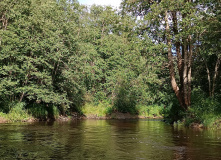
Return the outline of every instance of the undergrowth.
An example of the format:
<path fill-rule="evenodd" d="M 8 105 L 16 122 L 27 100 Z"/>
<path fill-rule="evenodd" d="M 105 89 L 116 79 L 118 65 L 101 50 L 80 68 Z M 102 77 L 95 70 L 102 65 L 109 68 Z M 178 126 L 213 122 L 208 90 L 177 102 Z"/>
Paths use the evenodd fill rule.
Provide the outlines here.
<path fill-rule="evenodd" d="M 203 124 L 204 127 L 209 128 L 214 128 L 220 129 L 220 123 L 217 122 L 221 121 L 221 103 L 219 98 L 215 97 L 208 97 L 199 89 L 195 89 L 194 91 L 193 89 L 192 100 L 192 105 L 189 109 L 186 116 L 185 117 L 185 125 L 188 126 L 192 123 L 199 123 Z"/>
<path fill-rule="evenodd" d="M 23 103 L 16 103 L 10 104 L 10 109 L 8 113 L 6 113 L 0 112 L 0 117 L 1 117 L 8 122 L 13 122 L 26 121 L 31 118 L 33 117 L 29 114 L 28 113 L 26 109 L 25 111 L 25 103 L 21 102 Z"/>
<path fill-rule="evenodd" d="M 157 105 L 151 105 L 147 106 L 143 105 L 137 105 L 136 108 L 138 112 L 138 115 L 141 116 L 147 117 L 149 118 L 162 117 L 162 115 L 164 108 L 161 104 L 161 106 Z"/>
<path fill-rule="evenodd" d="M 57 106 L 51 105 L 49 105 L 33 104 L 28 106 L 23 102 L 15 102 L 7 104 L 9 105 L 6 107 L 9 108 L 7 112 L 4 111 L 6 110 L 1 110 L 0 112 L 0 116 L 3 122 L 16 122 L 27 121 L 27 120 L 36 118 L 39 120 L 55 119 L 59 117 L 60 113 L 59 108 L 58 110 Z"/>
<path fill-rule="evenodd" d="M 86 103 L 81 109 L 81 113 L 87 117 L 93 116 L 100 117 L 105 117 L 110 114 L 111 114 L 112 108 L 112 106 L 110 104 L 106 103 L 92 104 L 94 103 Z"/>
<path fill-rule="evenodd" d="M 172 102 L 171 105 L 167 106 L 163 113 L 164 117 L 165 120 L 170 123 L 178 122 L 188 127 L 193 125 L 194 124 L 201 124 L 203 127 L 213 129 L 221 129 L 221 103 L 220 98 L 216 97 L 209 97 L 203 92 L 199 89 L 194 89 L 192 93 L 192 103 L 191 107 L 189 107 L 187 111 L 185 111 L 181 108 L 179 106 L 178 102 Z"/>
<path fill-rule="evenodd" d="M 60 113 L 59 108 L 58 110 L 57 106 L 51 105 L 35 104 L 33 104 L 27 108 L 29 114 L 36 118 L 41 119 L 39 120 L 55 119 L 59 117 Z"/>
<path fill-rule="evenodd" d="M 105 117 L 115 112 L 119 112 L 114 105 L 112 105 L 108 103 L 102 102 L 103 103 L 96 104 L 90 103 L 86 103 L 81 109 L 81 113 L 87 117 L 95 116 L 98 117 Z M 134 108 L 136 109 L 136 113 L 134 112 L 128 112 L 130 111 L 129 109 L 127 113 L 129 113 L 133 115 L 137 115 L 142 116 L 147 118 L 151 118 L 162 117 L 162 114 L 163 106 L 153 105 L 148 106 L 142 105 L 138 105 Z"/>

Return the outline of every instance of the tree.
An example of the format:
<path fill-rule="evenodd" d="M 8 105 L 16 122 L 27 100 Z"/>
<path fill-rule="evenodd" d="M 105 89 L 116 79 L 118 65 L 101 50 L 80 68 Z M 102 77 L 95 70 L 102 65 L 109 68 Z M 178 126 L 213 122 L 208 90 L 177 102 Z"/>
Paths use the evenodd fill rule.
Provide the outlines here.
<path fill-rule="evenodd" d="M 160 95 L 163 92 L 157 92 L 157 88 L 161 88 L 163 80 L 161 81 L 158 76 L 160 72 L 160 63 L 164 61 L 164 57 L 157 57 L 156 53 L 164 47 L 156 47 L 156 45 L 147 38 L 142 38 L 137 34 L 136 25 L 136 19 L 129 16 L 121 16 L 117 11 L 112 9 L 111 7 L 91 6 L 91 8 L 84 7 L 80 23 L 79 40 L 80 48 L 79 52 L 84 60 L 84 74 L 82 79 L 84 80 L 87 94 L 92 96 L 96 102 L 107 99 L 114 104 L 116 100 L 122 99 L 119 88 L 128 92 L 127 97 L 133 97 L 133 95 L 137 102 L 147 105 L 151 105 L 160 99 Z"/>
<path fill-rule="evenodd" d="M 1 84 L 0 95 L 1 97 L 10 101 L 25 101 L 33 103 L 53 104 L 57 105 L 64 104 L 70 104 L 67 95 L 67 91 L 62 84 L 66 76 L 64 72 L 67 68 L 68 59 L 73 52 L 69 52 L 70 44 L 75 39 L 69 39 L 70 30 L 66 30 L 73 24 L 72 22 L 76 20 L 76 15 L 73 10 L 73 6 L 68 6 L 66 2 L 62 1 L 58 2 L 53 0 L 45 1 L 47 0 L 29 0 L 27 1 L 1 1 L 1 7 L 0 13 L 2 18 L 1 21 L 0 35 L 1 39 L 0 50 L 1 55 L 0 64 L 0 80 Z M 68 23 L 68 18 L 72 21 Z M 74 47 L 73 43 L 71 47 Z"/>
<path fill-rule="evenodd" d="M 221 44 L 220 39 L 221 35 L 220 30 L 221 24 L 221 20 L 220 3 L 217 1 L 204 1 L 203 8 L 207 8 L 203 15 L 204 19 L 202 22 L 203 25 L 206 26 L 201 38 L 200 54 L 205 65 L 204 65 L 207 75 L 209 96 L 214 97 L 215 93 L 215 90 L 219 88 L 219 86 L 216 86 L 218 77 L 219 75 L 219 69 L 221 61 L 221 52 L 220 54 Z"/>
<path fill-rule="evenodd" d="M 181 107 L 186 110 L 188 110 L 188 108 L 191 104 L 191 89 L 192 67 L 192 63 L 194 52 L 196 52 L 196 46 L 198 35 L 200 35 L 203 29 L 199 26 L 200 18 L 199 13 L 197 9 L 197 2 L 190 0 L 176 0 L 168 1 L 164 0 L 158 1 L 143 1 L 139 0 L 135 1 L 124 0 L 122 4 L 122 8 L 127 11 L 131 12 L 135 15 L 144 15 L 143 20 L 143 26 L 141 26 L 141 30 L 147 30 L 150 37 L 156 44 L 161 42 L 168 45 L 167 46 L 168 64 L 170 77 L 171 81 L 171 85 L 173 89 Z M 138 2 L 139 5 L 137 5 L 139 13 L 134 8 Z M 177 75 L 176 74 L 178 71 L 178 79 L 176 79 Z M 175 59 L 178 62 L 174 63 Z"/>

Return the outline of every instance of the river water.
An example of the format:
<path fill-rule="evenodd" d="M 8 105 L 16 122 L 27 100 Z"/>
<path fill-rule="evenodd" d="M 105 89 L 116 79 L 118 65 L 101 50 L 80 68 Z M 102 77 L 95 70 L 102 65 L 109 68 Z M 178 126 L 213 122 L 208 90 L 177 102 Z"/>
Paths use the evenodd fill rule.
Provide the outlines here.
<path fill-rule="evenodd" d="M 29 159 L 44 159 L 42 160 L 53 159 L 58 160 L 62 159 L 85 160 L 83 159 L 98 160 L 135 160 L 137 159 L 152 160 L 216 160 L 221 159 L 221 131 L 203 130 L 197 130 L 176 126 L 171 126 L 161 121 L 153 120 L 75 120 L 77 121 L 65 122 L 48 122 L 9 124 L 0 124 L 0 159 Z"/>

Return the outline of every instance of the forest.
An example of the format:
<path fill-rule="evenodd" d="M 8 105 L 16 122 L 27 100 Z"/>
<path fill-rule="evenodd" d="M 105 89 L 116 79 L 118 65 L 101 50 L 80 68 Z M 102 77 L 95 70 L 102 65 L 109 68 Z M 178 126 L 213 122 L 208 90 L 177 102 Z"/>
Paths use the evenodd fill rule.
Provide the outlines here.
<path fill-rule="evenodd" d="M 76 0 L 0 0 L 0 120 L 15 121 L 25 121 L 32 117 L 43 120 L 54 119 L 59 116 L 71 116 L 75 113 L 86 116 L 95 115 L 99 118 L 116 113 L 127 113 L 148 118 L 161 117 L 168 123 L 179 122 L 189 126 L 194 123 L 201 124 L 206 127 L 221 128 L 221 69 L 220 65 L 221 57 L 221 4 L 219 0 L 122 0 L 120 9 L 115 9 L 110 6 L 102 6 L 96 5 L 88 6 L 82 5 Z"/>

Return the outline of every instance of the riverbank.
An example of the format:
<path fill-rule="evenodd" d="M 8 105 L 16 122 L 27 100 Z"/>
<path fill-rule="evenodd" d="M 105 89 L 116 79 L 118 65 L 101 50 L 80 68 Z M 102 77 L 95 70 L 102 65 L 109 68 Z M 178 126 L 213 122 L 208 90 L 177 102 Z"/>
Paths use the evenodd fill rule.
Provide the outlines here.
<path fill-rule="evenodd" d="M 110 113 L 112 114 L 102 117 L 103 116 L 99 116 L 95 114 L 90 114 L 88 115 L 83 117 L 83 119 L 163 119 L 163 117 L 161 116 L 154 116 L 156 115 L 149 116 L 135 115 L 128 113 L 114 112 L 116 113 Z"/>
<path fill-rule="evenodd" d="M 26 106 L 25 103 L 15 103 L 11 108 L 8 113 L 0 112 L 0 123 L 26 122 L 47 121 L 69 121 L 79 119 L 163 119 L 166 123 L 184 125 L 182 126 L 193 128 L 202 128 L 217 129 L 221 129 L 221 119 L 218 113 L 214 114 L 214 112 L 208 112 L 208 110 L 200 110 L 199 112 L 199 107 L 195 105 L 187 111 L 185 112 L 177 108 L 154 105 L 147 106 L 141 105 L 137 105 L 133 108 L 126 108 L 128 112 L 119 112 L 119 109 L 112 105 L 108 103 L 101 103 L 97 104 L 91 103 L 86 103 L 75 111 L 66 110 L 62 110 L 55 106 L 47 106 L 41 105 L 29 107 Z"/>
<path fill-rule="evenodd" d="M 7 113 L 1 112 L 0 113 L 0 123 L 24 122 L 45 121 L 53 121 L 51 120 L 60 121 L 67 121 L 75 119 L 139 119 L 150 118 L 154 119 L 157 118 L 161 119 L 164 117 L 161 113 L 163 108 L 164 107 L 155 105 L 147 106 L 138 105 L 133 108 L 127 107 L 127 106 L 123 109 L 127 112 L 120 112 L 118 108 L 115 107 L 115 106 L 108 103 L 101 103 L 97 104 L 91 103 L 86 103 L 82 106 L 77 108 L 76 111 L 71 111 L 67 109 L 61 108 L 56 107 L 58 106 L 48 106 L 40 105 L 26 106 L 25 103 L 15 103 Z"/>
<path fill-rule="evenodd" d="M 13 106 L 11 110 L 7 113 L 0 112 L 0 123 L 24 122 L 47 121 L 67 121 L 79 119 L 147 119 L 145 118 L 154 119 L 163 119 L 162 111 L 162 107 L 160 106 L 135 106 L 137 107 L 125 113 L 119 112 L 117 108 L 114 107 L 114 106 L 107 103 L 101 103 L 97 105 L 91 103 L 87 103 L 83 106 L 78 108 L 76 112 L 70 111 L 62 112 L 55 106 L 48 106 L 50 107 L 40 105 L 29 108 L 25 108 L 24 104 L 20 103 L 17 103 L 17 104 Z"/>
<path fill-rule="evenodd" d="M 81 115 L 77 113 L 72 113 L 75 115 L 71 116 L 65 116 L 61 115 L 53 119 L 47 118 L 49 119 L 41 119 L 35 118 L 31 116 L 29 118 L 21 119 L 14 119 L 14 121 L 13 121 L 6 117 L 0 117 L 0 123 L 5 123 L 22 122 L 30 122 L 47 121 L 67 121 L 85 119 L 95 119 L 99 120 L 112 119 L 117 119 L 121 120 L 126 119 L 163 119 L 163 117 L 161 116 L 147 116 L 149 117 L 137 115 L 133 115 L 129 113 L 123 113 L 117 112 L 115 113 L 111 113 L 110 115 L 104 116 L 99 116 L 96 114 L 90 114 L 86 116 L 85 115 Z"/>
<path fill-rule="evenodd" d="M 76 112 L 71 115 L 73 116 L 66 116 L 60 115 L 55 118 L 51 119 L 51 118 L 42 119 L 36 118 L 30 115 L 23 119 L 17 117 L 22 117 L 20 116 L 14 117 L 12 121 L 9 117 L 9 115 L 6 115 L 2 117 L 0 115 L 0 124 L 4 123 L 8 123 L 21 122 L 28 123 L 44 121 L 56 121 L 61 122 L 75 120 L 79 120 L 92 119 L 101 120 L 116 119 L 120 120 L 131 119 L 158 119 L 163 120 L 165 121 L 164 117 L 159 115 L 158 116 L 154 115 L 151 116 L 135 115 L 128 113 L 122 113 L 118 112 L 112 113 L 109 115 L 103 116 L 99 116 L 96 114 L 81 115 L 78 113 Z M 197 122 L 193 122 L 189 123 L 188 120 L 185 119 L 182 121 L 175 122 L 173 125 L 180 125 L 191 128 L 198 129 L 211 129 L 216 130 L 221 129 L 221 119 L 218 119 L 217 117 L 217 119 L 213 121 L 211 120 L 210 124 L 205 125 L 205 124 Z"/>

